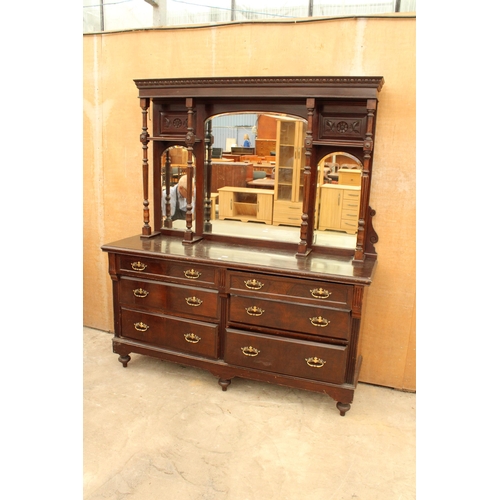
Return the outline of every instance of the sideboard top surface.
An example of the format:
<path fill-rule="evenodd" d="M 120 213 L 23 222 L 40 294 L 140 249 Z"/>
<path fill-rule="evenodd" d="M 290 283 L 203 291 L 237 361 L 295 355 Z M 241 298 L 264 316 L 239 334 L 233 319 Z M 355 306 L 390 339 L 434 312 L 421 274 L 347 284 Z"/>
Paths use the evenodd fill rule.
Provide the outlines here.
<path fill-rule="evenodd" d="M 152 238 L 142 238 L 138 235 L 101 246 L 102 250 L 107 252 L 123 254 L 131 253 L 143 255 L 150 258 L 163 258 L 167 257 L 182 261 L 216 264 L 226 268 L 236 267 L 255 271 L 256 268 L 263 272 L 285 275 L 297 276 L 367 285 L 371 283 L 377 260 L 367 258 L 363 263 L 353 262 L 353 257 L 328 255 L 312 252 L 306 256 L 297 257 L 295 253 L 291 251 L 263 248 L 251 248 L 247 246 L 210 241 L 201 241 L 194 244 L 183 244 L 181 239 L 162 235 Z"/>

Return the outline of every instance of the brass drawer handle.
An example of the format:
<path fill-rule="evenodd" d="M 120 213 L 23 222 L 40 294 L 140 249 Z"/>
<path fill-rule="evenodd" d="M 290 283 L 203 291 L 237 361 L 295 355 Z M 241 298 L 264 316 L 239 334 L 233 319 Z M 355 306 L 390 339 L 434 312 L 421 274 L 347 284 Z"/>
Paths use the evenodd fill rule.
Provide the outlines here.
<path fill-rule="evenodd" d="M 134 323 L 134 326 L 137 331 L 145 332 L 146 331 L 150 328 L 149 327 L 147 324 L 140 322 L 136 323 Z"/>
<path fill-rule="evenodd" d="M 189 279 L 197 279 L 201 276 L 201 272 L 191 269 L 185 271 L 184 272 L 185 277 Z"/>
<path fill-rule="evenodd" d="M 194 297 L 189 297 L 185 298 L 186 302 L 189 306 L 197 307 L 201 305 L 203 302 L 202 300 L 198 298 L 193 296 Z"/>
<path fill-rule="evenodd" d="M 261 351 L 257 349 L 252 347 L 253 346 L 245 346 L 247 347 L 242 347 L 241 349 L 244 355 L 248 356 L 253 357 L 257 356 L 260 352 Z"/>
<path fill-rule="evenodd" d="M 313 326 L 322 327 L 326 327 L 330 322 L 330 321 L 320 316 L 318 317 L 309 318 L 310 321 Z"/>
<path fill-rule="evenodd" d="M 260 316 L 266 311 L 256 306 L 252 306 L 252 307 L 245 308 L 246 311 L 248 315 L 255 316 Z"/>
<path fill-rule="evenodd" d="M 139 261 L 135 262 L 134 261 L 131 265 L 132 269 L 136 270 L 137 271 L 142 271 L 146 269 L 147 267 L 147 265 Z"/>
<path fill-rule="evenodd" d="M 310 358 L 306 358 L 305 360 L 306 362 L 310 367 L 319 368 L 323 367 L 325 365 L 326 361 L 316 357 L 312 357 Z"/>
<path fill-rule="evenodd" d="M 198 343 L 201 339 L 202 338 L 198 336 L 193 333 L 187 333 L 189 334 L 184 334 L 184 337 L 187 342 L 192 343 Z"/>
<path fill-rule="evenodd" d="M 137 289 L 134 289 L 133 292 L 134 296 L 138 297 L 139 298 L 146 298 L 149 293 L 149 292 L 141 288 Z"/>
<path fill-rule="evenodd" d="M 331 294 L 330 292 L 322 288 L 317 288 L 309 291 L 314 298 L 324 299 L 328 298 Z"/>
<path fill-rule="evenodd" d="M 265 284 L 260 282 L 255 279 L 251 279 L 253 280 L 248 280 L 244 281 L 245 285 L 248 289 L 255 290 L 260 290 L 264 285 Z"/>

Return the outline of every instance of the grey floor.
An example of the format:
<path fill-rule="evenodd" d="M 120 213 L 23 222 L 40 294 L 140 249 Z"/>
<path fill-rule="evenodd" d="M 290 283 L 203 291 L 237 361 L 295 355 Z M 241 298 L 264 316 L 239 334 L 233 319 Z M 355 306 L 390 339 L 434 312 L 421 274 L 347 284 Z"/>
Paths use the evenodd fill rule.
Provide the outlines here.
<path fill-rule="evenodd" d="M 211 373 L 134 354 L 127 368 L 123 368 L 111 348 L 112 334 L 84 327 L 84 499 L 177 500 L 191 499 L 266 500 L 326 499 L 403 500 L 416 499 L 416 444 L 415 433 L 416 394 L 359 383 L 351 410 L 341 418 L 333 400 L 325 395 L 238 379 L 224 393 Z"/>

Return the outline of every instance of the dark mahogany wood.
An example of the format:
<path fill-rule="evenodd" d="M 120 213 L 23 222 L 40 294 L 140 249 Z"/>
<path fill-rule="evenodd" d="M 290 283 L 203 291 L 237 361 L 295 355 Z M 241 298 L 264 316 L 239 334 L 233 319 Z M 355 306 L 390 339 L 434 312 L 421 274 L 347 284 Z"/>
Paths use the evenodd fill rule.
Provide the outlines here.
<path fill-rule="evenodd" d="M 374 244 L 378 238 L 371 221 L 376 212 L 369 206 L 378 93 L 385 82 L 381 77 L 245 77 L 241 78 L 214 78 L 135 80 L 139 93 L 143 119 L 140 139 L 143 147 L 142 175 L 144 199 L 142 233 L 101 247 L 109 256 L 109 273 L 113 282 L 114 337 L 112 345 L 120 363 L 126 368 L 134 353 L 207 370 L 217 378 L 222 390 L 226 391 L 234 376 L 327 394 L 336 401 L 341 417 L 350 409 L 362 361 L 358 348 L 365 288 L 371 284 L 377 263 Z M 228 165 L 211 159 L 212 136 L 210 126 L 205 127 L 206 120 L 215 114 L 244 111 L 282 113 L 304 118 L 307 122 L 304 145 L 306 158 L 302 215 L 297 243 L 269 242 L 211 234 L 210 193 L 227 184 L 244 186 L 251 175 L 251 165 Z M 342 150 L 358 157 L 363 167 L 361 205 L 355 250 L 314 247 L 313 239 L 317 181 L 317 162 L 325 155 Z M 188 207 L 185 232 L 161 226 L 161 152 L 173 145 L 185 146 L 188 152 L 187 175 L 195 184 L 188 183 Z M 151 228 L 148 191 L 150 171 L 148 151 L 152 151 L 154 211 Z M 150 135 L 147 117 L 152 112 L 152 130 Z"/>

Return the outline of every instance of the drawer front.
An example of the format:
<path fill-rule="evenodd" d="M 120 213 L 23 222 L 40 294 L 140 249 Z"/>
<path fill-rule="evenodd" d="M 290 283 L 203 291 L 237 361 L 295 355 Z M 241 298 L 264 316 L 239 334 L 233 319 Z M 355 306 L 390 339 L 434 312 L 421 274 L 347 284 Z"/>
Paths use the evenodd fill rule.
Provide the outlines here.
<path fill-rule="evenodd" d="M 255 335 L 227 328 L 224 360 L 229 364 L 262 370 L 275 373 L 300 377 L 308 379 L 340 384 L 345 381 L 345 372 L 347 353 L 347 347 L 329 345 L 312 342 L 299 341 L 263 335 Z"/>
<path fill-rule="evenodd" d="M 184 281 L 187 283 L 192 283 L 215 284 L 215 268 L 210 266 L 200 265 L 193 263 L 187 263 L 173 262 L 165 260 L 128 256 L 120 256 L 119 261 L 119 266 L 120 270 L 145 275 L 168 277 Z"/>
<path fill-rule="evenodd" d="M 304 301 L 341 308 L 350 309 L 352 304 L 352 286 L 337 284 L 264 275 L 256 273 L 250 273 L 234 271 L 229 271 L 228 276 L 228 292 L 239 295 L 244 294 L 249 294 L 256 297 L 273 295 L 277 295 L 281 298 L 288 297 L 296 298 Z"/>
<path fill-rule="evenodd" d="M 316 306 L 274 301 L 250 297 L 236 296 L 231 296 L 229 308 L 229 323 L 271 328 L 291 332 L 303 333 L 346 340 L 349 338 L 350 324 L 350 312 L 324 308 Z"/>
<path fill-rule="evenodd" d="M 357 231 L 358 225 L 357 220 L 346 219 L 348 220 L 343 219 L 340 224 L 340 228 L 343 230 L 350 231 Z"/>
<path fill-rule="evenodd" d="M 273 223 L 277 223 L 277 222 L 285 224 L 289 223 L 292 224 L 301 223 L 302 209 L 302 203 L 284 202 L 285 203 L 275 202 L 274 205 Z"/>
<path fill-rule="evenodd" d="M 171 317 L 151 314 L 122 308 L 121 315 L 121 336 L 161 347 L 217 359 L 217 338 L 218 329 L 217 325 Z"/>
<path fill-rule="evenodd" d="M 215 268 L 213 267 L 189 263 L 168 262 L 167 272 L 170 277 L 186 280 L 194 284 L 204 283 L 215 284 Z"/>
<path fill-rule="evenodd" d="M 350 208 L 359 207 L 359 201 L 361 198 L 361 194 L 359 190 L 354 191 L 350 189 L 344 189 L 344 195 L 342 198 L 342 208 Z"/>
<path fill-rule="evenodd" d="M 356 209 L 343 209 L 342 212 L 342 220 L 351 220 L 349 221 L 357 222 L 358 218 L 358 210 Z"/>
<path fill-rule="evenodd" d="M 119 256 L 119 269 L 123 271 L 136 272 L 145 275 L 160 275 L 162 276 L 166 275 L 167 267 L 167 261 L 153 259 L 134 256 Z"/>
<path fill-rule="evenodd" d="M 123 278 L 119 282 L 119 296 L 120 304 L 129 306 L 134 308 L 147 309 L 155 309 L 164 310 L 167 302 L 167 288 L 164 284 L 147 281 L 142 281 Z"/>
<path fill-rule="evenodd" d="M 167 312 L 174 315 L 179 315 L 187 317 L 196 317 L 204 319 L 212 319 L 216 320 L 218 317 L 218 292 L 207 290 L 173 285 L 171 284 L 165 286 L 166 290 Z"/>

